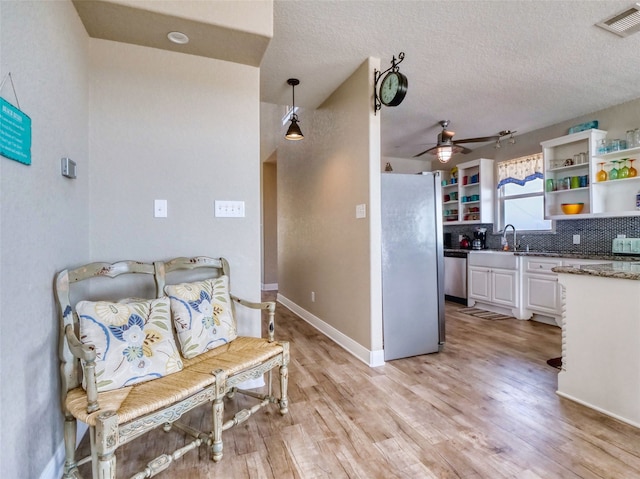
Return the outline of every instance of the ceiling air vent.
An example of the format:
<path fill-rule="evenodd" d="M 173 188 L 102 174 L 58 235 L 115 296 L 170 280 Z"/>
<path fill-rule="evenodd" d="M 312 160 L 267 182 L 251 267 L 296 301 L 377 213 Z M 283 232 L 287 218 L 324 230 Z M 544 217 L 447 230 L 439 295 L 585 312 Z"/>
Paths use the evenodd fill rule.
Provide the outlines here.
<path fill-rule="evenodd" d="M 626 10 L 600 22 L 596 23 L 596 25 L 621 37 L 626 37 L 636 32 L 640 31 L 640 3 L 637 3 Z"/>

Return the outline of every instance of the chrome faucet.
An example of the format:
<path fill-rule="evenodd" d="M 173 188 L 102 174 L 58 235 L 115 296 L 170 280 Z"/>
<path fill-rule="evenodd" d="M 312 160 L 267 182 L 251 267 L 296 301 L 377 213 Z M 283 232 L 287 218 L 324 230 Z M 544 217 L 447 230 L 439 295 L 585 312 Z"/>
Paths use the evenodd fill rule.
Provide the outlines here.
<path fill-rule="evenodd" d="M 508 250 L 508 242 L 506 237 L 507 233 L 507 230 L 510 226 L 513 230 L 513 251 L 516 251 L 517 247 L 516 230 L 516 228 L 511 224 L 507 224 L 503 230 L 502 243 L 505 247 L 506 245 L 506 250 Z"/>

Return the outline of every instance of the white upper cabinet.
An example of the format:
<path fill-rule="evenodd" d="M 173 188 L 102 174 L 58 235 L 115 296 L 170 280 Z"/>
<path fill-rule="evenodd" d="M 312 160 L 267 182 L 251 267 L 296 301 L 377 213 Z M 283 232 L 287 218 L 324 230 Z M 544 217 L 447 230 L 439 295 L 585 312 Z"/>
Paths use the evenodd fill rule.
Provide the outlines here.
<path fill-rule="evenodd" d="M 565 219 L 589 217 L 594 213 L 593 206 L 591 185 L 595 181 L 592 168 L 593 158 L 597 149 L 598 141 L 606 138 L 606 131 L 591 129 L 542 142 L 544 165 L 545 189 L 545 219 Z M 568 215 L 563 213 L 561 205 L 565 203 L 584 203 L 581 213 Z"/>
<path fill-rule="evenodd" d="M 469 224 L 492 223 L 494 218 L 494 172 L 493 159 L 478 159 L 456 165 L 457 171 L 455 178 L 450 172 L 442 172 L 443 184 L 442 188 L 443 202 L 443 224 Z"/>
<path fill-rule="evenodd" d="M 545 194 L 545 219 L 572 219 L 598 217 L 633 216 L 640 215 L 640 210 L 636 210 L 636 197 L 640 192 L 640 147 L 600 154 L 598 146 L 601 141 L 606 141 L 607 131 L 592 129 L 541 142 L 544 158 Z M 580 214 L 565 214 L 562 210 L 562 203 L 585 203 Z"/>
<path fill-rule="evenodd" d="M 640 215 L 636 201 L 637 196 L 640 192 L 640 160 L 640 147 L 628 149 L 594 156 L 591 169 L 594 180 L 592 187 L 592 211 L 599 216 L 631 216 Z M 607 180 L 598 181 L 599 176 L 604 177 L 600 170 L 604 171 L 607 175 Z M 611 179 L 614 167 L 616 171 L 617 179 Z M 624 169 L 626 167 L 626 174 L 622 177 Z"/>

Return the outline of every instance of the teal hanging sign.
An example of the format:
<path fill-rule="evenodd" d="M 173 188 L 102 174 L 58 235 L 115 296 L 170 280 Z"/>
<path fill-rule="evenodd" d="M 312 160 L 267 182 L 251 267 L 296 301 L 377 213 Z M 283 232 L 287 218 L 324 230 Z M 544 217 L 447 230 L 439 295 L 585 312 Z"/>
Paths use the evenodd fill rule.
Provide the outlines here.
<path fill-rule="evenodd" d="M 31 119 L 23 112 L 2 98 L 0 98 L 0 155 L 27 165 L 31 165 Z"/>

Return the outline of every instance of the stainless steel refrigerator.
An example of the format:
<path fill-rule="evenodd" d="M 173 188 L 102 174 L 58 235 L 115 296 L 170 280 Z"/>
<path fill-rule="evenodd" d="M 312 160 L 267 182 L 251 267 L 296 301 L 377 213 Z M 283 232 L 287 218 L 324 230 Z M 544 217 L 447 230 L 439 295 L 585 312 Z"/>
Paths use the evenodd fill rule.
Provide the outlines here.
<path fill-rule="evenodd" d="M 382 245 L 382 282 L 384 353 L 385 360 L 390 360 L 437 352 L 445 340 L 444 309 L 443 253 L 441 177 L 438 172 L 414 175 L 390 173 L 381 176 Z"/>

